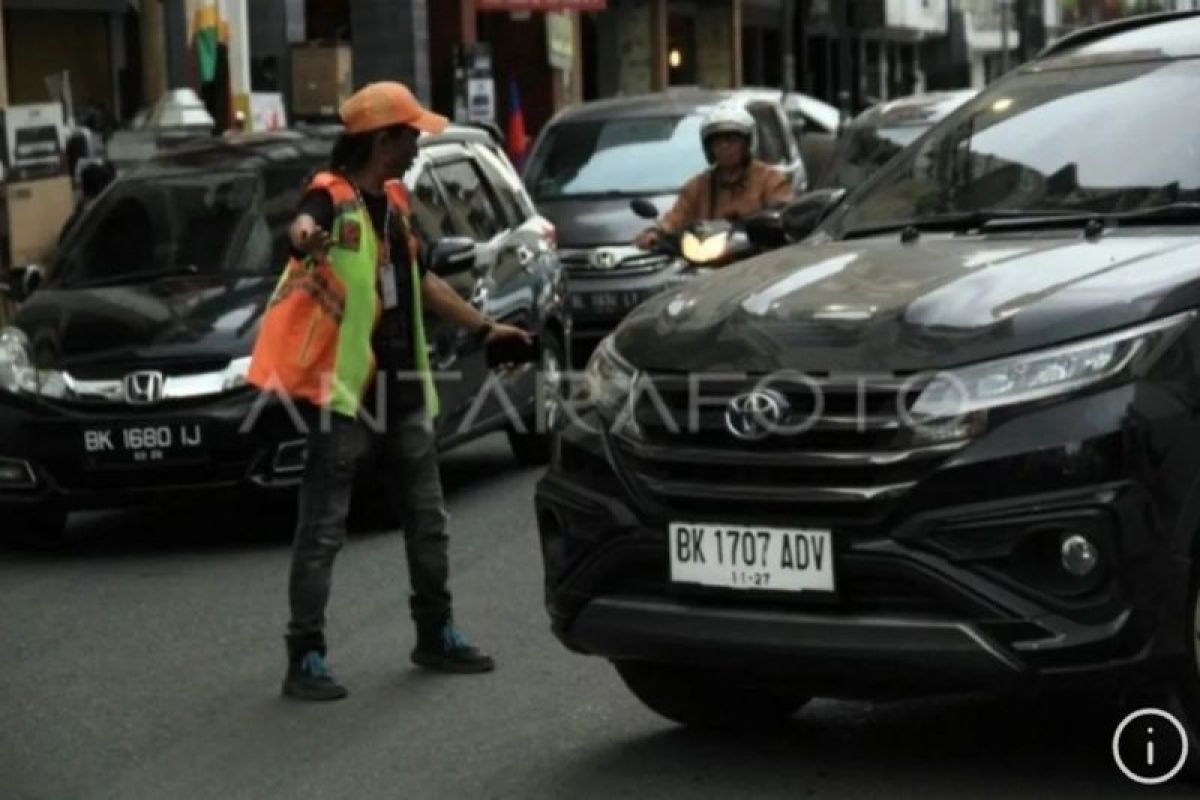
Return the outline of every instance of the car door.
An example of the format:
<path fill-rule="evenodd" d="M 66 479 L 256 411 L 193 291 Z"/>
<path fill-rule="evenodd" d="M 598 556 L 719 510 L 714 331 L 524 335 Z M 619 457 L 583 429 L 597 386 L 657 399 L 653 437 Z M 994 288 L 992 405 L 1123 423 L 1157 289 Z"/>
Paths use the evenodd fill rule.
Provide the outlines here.
<path fill-rule="evenodd" d="M 759 144 L 759 158 L 769 164 L 776 166 L 787 174 L 791 180 L 794 192 L 798 194 L 807 189 L 807 177 L 804 164 L 800 156 L 798 146 L 788 128 L 786 115 L 778 104 L 769 102 L 754 102 L 747 105 L 747 109 L 755 120 Z"/>
<path fill-rule="evenodd" d="M 500 321 L 521 325 L 523 314 L 502 293 L 520 269 L 517 252 L 511 247 L 508 222 L 473 153 L 464 146 L 435 160 L 433 171 L 446 199 L 447 208 L 457 230 L 476 241 L 476 270 L 444 278 L 460 295 L 483 314 Z M 438 355 L 461 374 L 465 405 L 457 407 L 456 433 L 487 422 L 504 407 L 494 393 L 479 395 L 489 376 L 483 345 L 470 333 L 458 328 L 445 338 L 445 349 Z"/>
<path fill-rule="evenodd" d="M 457 326 L 426 312 L 426 327 L 430 362 L 435 374 L 441 408 L 440 421 L 444 424 L 451 424 L 462 415 L 464 406 L 469 403 L 470 394 L 458 351 L 459 330 Z M 467 232 L 459 226 L 449 209 L 449 203 L 434 171 L 433 160 L 422 158 L 407 178 L 410 190 L 412 218 L 418 237 L 427 248 L 443 238 L 467 236 Z M 469 271 L 456 275 L 439 275 L 465 299 L 470 301 L 475 279 L 475 271 Z"/>

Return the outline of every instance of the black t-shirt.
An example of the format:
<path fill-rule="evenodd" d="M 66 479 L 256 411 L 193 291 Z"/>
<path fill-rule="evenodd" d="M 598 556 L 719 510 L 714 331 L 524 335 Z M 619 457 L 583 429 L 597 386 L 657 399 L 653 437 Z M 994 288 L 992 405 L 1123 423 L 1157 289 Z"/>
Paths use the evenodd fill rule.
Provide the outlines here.
<path fill-rule="evenodd" d="M 390 232 L 392 238 L 390 252 L 396 276 L 398 302 L 395 308 L 383 310 L 372 338 L 372 345 L 376 358 L 378 371 L 389 378 L 385 388 L 388 412 L 407 412 L 419 409 L 425 404 L 420 380 L 414 377 L 401 378 L 397 373 L 412 373 L 416 371 L 412 338 L 411 314 L 414 290 L 407 238 L 409 227 L 404 219 L 393 216 Z M 299 213 L 309 214 L 322 229 L 334 234 L 334 201 L 328 192 L 319 190 L 307 193 L 299 207 Z M 387 196 L 362 191 L 361 195 L 377 236 L 382 239 L 388 214 Z M 372 382 L 363 401 L 367 409 L 377 413 L 376 403 L 377 387 Z M 418 270 L 421 277 L 426 273 L 425 265 L 418 263 Z"/>

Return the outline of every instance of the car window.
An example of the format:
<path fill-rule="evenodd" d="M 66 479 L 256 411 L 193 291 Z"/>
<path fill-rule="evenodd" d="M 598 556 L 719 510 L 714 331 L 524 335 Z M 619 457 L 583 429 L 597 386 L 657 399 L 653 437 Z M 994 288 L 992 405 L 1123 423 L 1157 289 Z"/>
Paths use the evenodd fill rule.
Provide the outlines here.
<path fill-rule="evenodd" d="M 758 135 L 758 156 L 761 160 L 771 164 L 779 164 L 788 163 L 790 155 L 785 133 L 783 129 L 778 116 L 772 107 L 762 104 L 753 104 L 746 108 L 755 119 Z"/>
<path fill-rule="evenodd" d="M 119 282 L 138 279 L 140 275 L 173 271 L 207 274 L 247 269 L 241 262 L 239 244 L 260 212 L 260 177 L 251 171 L 228 173 L 203 172 L 123 179 L 113 186 L 63 245 L 58 268 L 68 286 L 96 282 Z"/>
<path fill-rule="evenodd" d="M 305 187 L 315 167 L 316 163 L 309 165 L 290 165 L 266 169 L 263 173 L 261 201 L 253 211 L 253 221 L 242 259 L 245 269 L 257 272 L 268 272 L 281 269 L 290 257 L 291 253 L 288 229 L 295 215 Z"/>
<path fill-rule="evenodd" d="M 411 188 L 411 217 L 417 233 L 421 240 L 428 243 L 436 242 L 440 239 L 458 234 L 444 196 L 434 180 L 430 169 L 425 169 L 420 172 Z"/>
<path fill-rule="evenodd" d="M 925 138 L 907 148 L 854 196 L 841 223 L 848 230 L 964 212 L 1047 213 L 1053 212 L 1092 213 L 1122 212 L 1200 200 L 1200 128 L 1195 114 L 1180 114 L 1178 110 L 1200 108 L 1200 61 L 1182 60 L 1138 62 L 1018 74 L 1000 83 L 934 127 Z M 1154 128 L 1153 147 L 1147 146 L 1146 120 L 1173 120 Z"/>
<path fill-rule="evenodd" d="M 622 196 L 675 193 L 685 182 L 708 167 L 700 141 L 701 114 L 685 116 L 620 118 L 559 123 L 550 129 L 534 153 L 526 173 L 526 183 L 537 202 L 559 198 L 591 196 Z"/>
<path fill-rule="evenodd" d="M 474 149 L 479 159 L 479 163 L 492 186 L 501 208 L 508 220 L 508 224 L 513 227 L 518 227 L 526 221 L 532 212 L 523 201 L 524 191 L 519 179 L 493 147 L 478 145 Z"/>
<path fill-rule="evenodd" d="M 503 228 L 502 218 L 476 166 L 469 159 L 435 165 L 435 170 L 444 189 L 450 212 L 471 237 L 480 242 L 489 240 L 498 234 Z"/>

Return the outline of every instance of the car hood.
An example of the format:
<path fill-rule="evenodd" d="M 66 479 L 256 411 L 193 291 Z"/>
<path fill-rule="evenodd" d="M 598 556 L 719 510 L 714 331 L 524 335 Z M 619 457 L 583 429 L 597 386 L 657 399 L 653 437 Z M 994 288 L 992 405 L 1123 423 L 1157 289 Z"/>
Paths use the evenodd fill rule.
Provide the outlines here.
<path fill-rule="evenodd" d="M 162 279 L 142 284 L 88 288 L 46 288 L 38 291 L 21 306 L 14 322 L 29 338 L 33 357 L 40 368 L 64 369 L 81 378 L 116 377 L 132 368 L 152 366 L 158 369 L 188 371 L 220 368 L 231 359 L 248 355 L 276 279 L 263 276 L 200 276 Z"/>
<path fill-rule="evenodd" d="M 653 222 L 638 217 L 630 208 L 631 197 L 617 198 L 595 198 L 564 200 L 537 201 L 538 211 L 555 225 L 560 247 L 572 249 L 631 242 L 638 233 L 650 226 Z M 675 194 L 645 198 L 655 204 L 661 213 L 665 213 L 675 201 Z"/>
<path fill-rule="evenodd" d="M 950 367 L 1024 351 L 1112 329 L 1200 305 L 1200 230 L 1125 230 L 1089 241 L 1075 231 L 1003 236 L 923 236 L 917 243 L 901 244 L 897 235 L 863 240 L 800 244 L 737 264 L 651 300 L 633 312 L 617 330 L 617 350 L 640 368 L 652 370 L 762 372 L 788 369 L 828 372 L 907 372 Z"/>

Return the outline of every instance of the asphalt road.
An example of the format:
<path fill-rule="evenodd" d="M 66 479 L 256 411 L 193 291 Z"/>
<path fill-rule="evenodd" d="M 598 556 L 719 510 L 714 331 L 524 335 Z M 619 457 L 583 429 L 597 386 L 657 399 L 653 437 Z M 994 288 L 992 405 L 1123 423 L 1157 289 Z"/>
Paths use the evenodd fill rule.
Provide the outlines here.
<path fill-rule="evenodd" d="M 428 676 L 407 663 L 413 636 L 406 617 L 407 580 L 398 534 L 358 534 L 337 564 L 330 630 L 332 664 L 353 694 L 342 703 L 308 706 L 279 698 L 289 531 L 205 510 L 182 518 L 151 513 L 93 514 L 73 522 L 78 541 L 64 551 L 45 556 L 0 551 L 0 798 L 216 798 L 903 797 L 1070 798 L 1197 795 L 1180 785 L 1144 790 L 1118 775 L 1109 755 L 1111 720 L 1101 704 L 975 696 L 878 705 L 816 701 L 781 732 L 734 736 L 683 731 L 642 709 L 604 662 L 568 654 L 549 634 L 540 601 L 541 571 L 530 499 L 538 472 L 514 468 L 503 438 L 495 437 L 447 456 L 443 465 L 452 516 L 452 579 L 461 626 L 499 659 L 499 671 L 485 676 Z"/>

